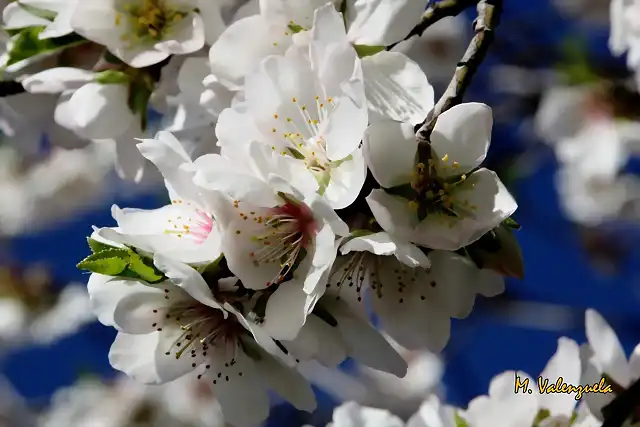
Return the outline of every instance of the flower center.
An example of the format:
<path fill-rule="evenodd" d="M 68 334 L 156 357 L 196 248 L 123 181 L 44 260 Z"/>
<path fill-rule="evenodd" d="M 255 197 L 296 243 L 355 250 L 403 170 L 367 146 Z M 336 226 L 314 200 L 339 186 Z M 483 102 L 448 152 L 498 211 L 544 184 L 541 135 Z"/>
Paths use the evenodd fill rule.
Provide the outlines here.
<path fill-rule="evenodd" d="M 142 4 L 133 4 L 129 3 L 124 5 L 124 12 L 118 12 L 115 19 L 116 26 L 120 26 L 124 19 L 129 24 L 130 31 L 122 36 L 123 41 L 137 42 L 143 40 L 149 40 L 157 41 L 162 39 L 162 35 L 169 26 L 180 21 L 186 14 L 186 13 L 168 8 L 163 0 L 144 0 Z"/>
<path fill-rule="evenodd" d="M 469 217 L 475 217 L 474 211 L 478 208 L 467 200 L 460 201 L 452 197 L 456 187 L 466 181 L 467 177 L 465 174 L 450 179 L 446 179 L 439 176 L 436 170 L 435 163 L 431 158 L 428 162 L 428 169 L 426 172 L 424 163 L 418 163 L 414 172 L 413 182 L 419 182 L 420 190 L 419 197 L 415 198 L 409 202 L 410 208 L 415 211 L 422 209 L 426 214 L 433 213 L 442 213 L 452 218 Z M 454 161 L 448 164 L 449 157 L 445 154 L 442 158 L 439 166 L 441 170 L 455 169 L 459 168 L 459 164 Z"/>
<path fill-rule="evenodd" d="M 268 216 L 264 217 L 259 216 L 254 220 L 265 227 L 264 232 L 257 233 L 250 236 L 251 240 L 259 245 L 259 249 L 251 252 L 250 256 L 255 266 L 263 264 L 278 264 L 280 268 L 279 272 L 268 284 L 280 283 L 292 269 L 316 234 L 318 230 L 317 224 L 311 210 L 305 205 L 289 201 L 283 205 L 271 210 Z"/>
<path fill-rule="evenodd" d="M 195 240 L 197 244 L 201 244 L 206 240 L 213 229 L 214 221 L 213 217 L 209 214 L 196 208 L 191 215 L 177 216 L 167 220 L 168 226 L 164 233 L 174 235 L 180 238 L 187 237 Z M 172 201 L 173 204 L 180 204 L 184 202 L 178 200 L 176 201 Z"/>
<path fill-rule="evenodd" d="M 322 135 L 322 123 L 328 118 L 335 107 L 333 97 L 328 97 L 324 102 L 320 96 L 315 96 L 315 105 L 311 108 L 301 102 L 295 97 L 291 99 L 291 104 L 283 109 L 292 114 L 289 115 L 273 114 L 275 123 L 270 132 L 279 136 L 277 145 L 272 145 L 272 150 L 280 150 L 282 155 L 291 156 L 303 161 L 309 170 L 314 173 L 319 182 L 326 181 L 333 165 L 326 155 L 326 145 Z"/>
<path fill-rule="evenodd" d="M 237 320 L 235 316 L 229 316 L 225 319 L 222 310 L 191 302 L 182 302 L 171 306 L 165 315 L 165 323 L 172 321 L 178 325 L 183 332 L 165 354 L 167 355 L 174 354 L 177 360 L 187 353 L 193 358 L 199 356 L 207 356 L 207 352 L 211 347 L 222 348 L 235 348 L 239 337 L 245 330 Z"/>

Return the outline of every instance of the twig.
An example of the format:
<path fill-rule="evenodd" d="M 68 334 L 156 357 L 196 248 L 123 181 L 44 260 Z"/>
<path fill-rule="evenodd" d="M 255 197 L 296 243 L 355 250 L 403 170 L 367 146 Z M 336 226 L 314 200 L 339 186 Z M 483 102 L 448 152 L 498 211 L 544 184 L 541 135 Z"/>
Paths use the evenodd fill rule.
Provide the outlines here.
<path fill-rule="evenodd" d="M 489 47 L 494 38 L 494 32 L 499 23 L 502 7 L 502 0 L 480 0 L 477 5 L 478 15 L 474 23 L 475 34 L 455 71 L 454 76 L 442 97 L 417 132 L 418 143 L 422 145 L 427 144 L 431 133 L 440 114 L 462 101 L 463 96 L 475 73 L 485 57 Z"/>
<path fill-rule="evenodd" d="M 442 0 L 429 6 L 424 13 L 420 23 L 412 29 L 410 33 L 402 40 L 387 46 L 386 50 L 391 50 L 398 44 L 415 36 L 421 36 L 426 29 L 443 18 L 457 15 L 467 8 L 477 3 L 477 0 Z"/>

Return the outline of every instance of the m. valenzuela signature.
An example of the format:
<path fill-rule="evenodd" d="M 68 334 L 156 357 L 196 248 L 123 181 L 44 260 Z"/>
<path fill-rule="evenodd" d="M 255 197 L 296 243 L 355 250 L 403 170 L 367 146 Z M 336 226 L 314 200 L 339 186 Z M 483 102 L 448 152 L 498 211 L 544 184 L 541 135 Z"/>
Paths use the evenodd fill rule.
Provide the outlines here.
<path fill-rule="evenodd" d="M 537 384 L 539 394 L 553 394 L 562 393 L 571 394 L 575 393 L 575 399 L 579 400 L 583 397 L 584 393 L 613 393 L 611 385 L 607 384 L 605 378 L 601 378 L 599 382 L 591 384 L 577 385 L 565 383 L 563 377 L 558 377 L 553 383 L 549 378 L 538 377 Z M 532 394 L 534 390 L 530 387 L 529 378 L 522 379 L 516 374 L 514 392 L 517 393 L 525 393 Z"/>

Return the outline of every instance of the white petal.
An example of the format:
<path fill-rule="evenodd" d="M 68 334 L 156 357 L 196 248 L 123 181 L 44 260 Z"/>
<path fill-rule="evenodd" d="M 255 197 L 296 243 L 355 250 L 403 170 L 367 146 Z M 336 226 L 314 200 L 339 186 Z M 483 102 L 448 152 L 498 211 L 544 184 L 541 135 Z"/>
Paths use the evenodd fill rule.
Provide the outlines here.
<path fill-rule="evenodd" d="M 412 350 L 419 350 L 426 349 L 436 352 L 441 351 L 449 340 L 450 330 L 449 308 L 446 300 L 441 297 L 440 288 L 447 287 L 447 283 L 435 280 L 433 275 L 428 271 L 421 268 L 411 269 L 402 266 L 395 257 L 386 257 L 381 259 L 376 274 L 376 290 L 372 290 L 371 297 L 375 312 L 379 316 L 383 330 L 402 346 Z M 407 328 L 408 324 L 424 326 L 420 328 Z"/>
<path fill-rule="evenodd" d="M 427 256 L 416 246 L 412 244 L 404 243 L 397 243 L 397 247 L 394 254 L 397 259 L 404 264 L 410 267 L 414 268 L 419 267 L 424 268 L 428 268 L 431 266 L 431 262 Z"/>
<path fill-rule="evenodd" d="M 404 427 L 403 421 L 388 411 L 383 409 L 363 407 L 354 402 L 347 402 L 334 410 L 332 427 Z"/>
<path fill-rule="evenodd" d="M 212 73 L 217 76 L 222 83 L 233 89 L 241 86 L 246 75 L 256 67 L 261 60 L 271 54 L 283 52 L 286 47 L 282 45 L 282 40 L 275 38 L 269 25 L 261 15 L 255 15 L 235 22 L 229 26 L 211 47 L 209 57 Z"/>
<path fill-rule="evenodd" d="M 313 26 L 310 31 L 312 41 L 325 45 L 335 43 L 343 43 L 347 41 L 344 21 L 342 16 L 331 3 L 327 2 L 326 4 L 318 8 L 314 11 Z"/>
<path fill-rule="evenodd" d="M 237 349 L 234 365 L 223 366 L 228 360 L 226 356 L 217 350 L 213 358 L 210 373 L 207 377 L 213 384 L 214 395 L 221 405 L 225 421 L 237 426 L 249 426 L 258 425 L 267 418 L 269 411 L 269 398 L 262 378 L 254 361 L 247 356 L 241 349 Z M 221 373 L 219 378 L 216 374 Z"/>
<path fill-rule="evenodd" d="M 367 176 L 367 168 L 361 148 L 351 153 L 351 160 L 344 161 L 336 168 L 332 169 L 329 184 L 325 190 L 324 197 L 333 209 L 342 209 L 351 205 L 357 198 L 361 191 Z"/>
<path fill-rule="evenodd" d="M 157 384 L 161 382 L 159 374 L 156 369 L 155 354 L 155 349 L 158 344 L 159 332 L 154 332 L 149 334 L 131 335 L 120 332 L 117 335 L 109 351 L 109 361 L 112 367 L 145 384 Z"/>
<path fill-rule="evenodd" d="M 73 131 L 88 139 L 99 139 L 114 138 L 120 136 L 129 128 L 136 117 L 133 112 L 129 109 L 127 101 L 128 97 L 128 87 L 122 84 L 112 84 L 88 83 L 76 91 L 69 101 L 67 108 L 74 113 L 76 127 Z"/>
<path fill-rule="evenodd" d="M 331 160 L 342 160 L 356 150 L 363 138 L 368 122 L 368 113 L 365 105 L 358 105 L 358 102 L 347 96 L 342 96 L 337 100 L 338 104 L 332 112 L 327 120 L 322 122 L 322 136 L 325 141 L 327 149 L 327 157 Z"/>
<path fill-rule="evenodd" d="M 200 273 L 188 265 L 157 253 L 154 257 L 154 265 L 166 275 L 172 281 L 170 282 L 184 290 L 196 300 L 203 304 L 213 308 L 222 309 L 221 305 L 214 300 L 211 290 Z"/>
<path fill-rule="evenodd" d="M 167 52 L 158 50 L 142 44 L 130 46 L 129 45 L 121 46 L 123 45 L 116 46 L 110 49 L 111 53 L 130 66 L 134 68 L 143 68 L 148 67 L 163 61 L 171 55 Z"/>
<path fill-rule="evenodd" d="M 61 10 L 57 11 L 57 14 L 53 21 L 38 35 L 38 38 L 42 40 L 44 39 L 61 37 L 72 33 L 73 29 L 71 26 L 71 19 L 75 6 L 74 1 L 70 4 L 66 2 L 62 2 L 60 5 L 64 7 Z"/>
<path fill-rule="evenodd" d="M 418 224 L 418 219 L 416 213 L 410 209 L 407 201 L 399 197 L 388 194 L 383 190 L 379 189 L 374 189 L 366 200 L 378 224 L 388 233 L 404 241 L 412 241 L 421 236 L 416 236 L 414 229 Z"/>
<path fill-rule="evenodd" d="M 411 182 L 411 175 L 414 170 L 417 150 L 417 143 L 413 126 L 409 123 L 400 123 L 392 121 L 381 121 L 370 126 L 365 133 L 363 151 L 368 165 L 375 179 L 382 187 L 389 188 Z"/>
<path fill-rule="evenodd" d="M 49 20 L 35 16 L 29 12 L 17 2 L 7 4 L 3 11 L 3 28 L 7 30 L 15 29 L 19 29 L 27 27 L 44 26 L 51 24 Z"/>
<path fill-rule="evenodd" d="M 316 360 L 325 366 L 331 367 L 335 367 L 346 359 L 347 356 L 344 342 L 337 328 L 331 326 L 321 319 L 314 315 L 310 315 L 294 340 L 282 342 L 286 348 L 297 358 L 301 360 Z"/>
<path fill-rule="evenodd" d="M 137 280 L 105 276 L 93 273 L 89 278 L 88 287 L 92 309 L 102 324 L 115 327 L 119 331 L 129 334 L 143 334 L 155 331 L 156 327 L 152 326 L 162 318 L 164 309 L 167 305 L 162 285 L 154 286 L 147 285 Z"/>
<path fill-rule="evenodd" d="M 188 155 L 180 141 L 170 133 L 162 131 L 156 135 L 154 139 L 147 139 L 142 142 L 137 144 L 137 148 L 143 156 L 156 165 L 157 167 L 178 197 L 191 201 L 199 200 L 198 189 L 193 182 L 193 172 L 185 170 L 180 166 L 187 164 L 188 165 L 192 163 L 190 156 Z"/>
<path fill-rule="evenodd" d="M 137 148 L 134 138 L 139 137 L 142 132 L 138 118 L 135 119 L 125 133 L 113 139 L 95 140 L 96 142 L 105 143 L 110 143 L 115 144 L 117 157 L 115 167 L 117 173 L 120 178 L 139 183 L 142 178 L 147 161 L 141 154 Z"/>
<path fill-rule="evenodd" d="M 432 148 L 435 153 L 438 174 L 443 177 L 458 175 L 468 172 L 480 165 L 485 159 L 490 142 L 493 122 L 491 110 L 487 105 L 479 103 L 463 103 L 453 107 L 439 116 L 430 138 Z M 444 160 L 445 154 L 449 157 Z M 452 164 L 457 161 L 457 166 Z"/>
<path fill-rule="evenodd" d="M 116 9 L 113 1 L 93 0 L 81 0 L 77 2 L 72 15 L 70 23 L 76 33 L 94 42 L 108 46 L 118 46 L 121 42 L 120 37 L 127 31 L 122 28 L 114 24 L 118 13 Z"/>
<path fill-rule="evenodd" d="M 279 340 L 294 340 L 298 333 L 305 323 L 307 313 L 305 311 L 307 295 L 303 290 L 303 284 L 296 280 L 292 280 L 279 285 L 278 289 L 271 295 L 266 305 L 265 318 L 264 322 L 262 326 L 269 334 L 273 338 Z"/>
<path fill-rule="evenodd" d="M 221 13 L 221 5 L 216 2 L 205 0 L 199 0 L 198 5 L 199 13 L 204 23 L 205 39 L 206 44 L 211 45 L 215 42 L 220 35 L 225 29 L 225 25 Z"/>
<path fill-rule="evenodd" d="M 418 22 L 427 5 L 428 0 L 348 0 L 347 6 L 348 34 L 349 40 L 356 44 L 375 46 L 385 46 L 401 40 L 407 35 L 407 29 L 413 28 Z"/>
<path fill-rule="evenodd" d="M 267 387 L 273 390 L 292 404 L 298 409 L 310 412 L 314 411 L 317 405 L 316 404 L 315 396 L 309 384 L 302 375 L 295 370 L 284 365 L 270 355 L 262 353 L 259 361 L 256 362 L 259 372 Z"/>
<path fill-rule="evenodd" d="M 186 16 L 177 24 L 172 24 L 170 39 L 166 39 L 155 44 L 154 48 L 160 51 L 173 55 L 180 55 L 192 53 L 201 49 L 205 43 L 205 30 L 203 21 L 200 15 L 192 12 Z"/>
<path fill-rule="evenodd" d="M 22 83 L 25 90 L 31 93 L 60 93 L 67 90 L 80 88 L 87 83 L 92 81 L 95 75 L 93 72 L 75 68 L 67 67 L 60 67 L 56 68 L 52 68 L 30 76 L 24 79 Z"/>
<path fill-rule="evenodd" d="M 633 379 L 640 378 L 640 343 L 634 349 L 631 354 L 629 358 L 629 367 L 630 373 Z"/>
<path fill-rule="evenodd" d="M 596 311 L 592 309 L 588 309 L 585 314 L 586 329 L 586 333 L 589 344 L 595 355 L 594 361 L 602 374 L 606 374 L 623 387 L 627 387 L 631 381 L 630 376 L 629 368 L 624 350 L 617 336 L 613 330 L 603 317 Z"/>
<path fill-rule="evenodd" d="M 564 383 L 576 385 L 580 383 L 581 377 L 580 350 L 578 344 L 574 341 L 563 337 L 558 340 L 558 347 L 556 352 L 547 364 L 540 376 L 544 379 L 549 379 L 550 383 L 562 376 Z M 549 410 L 552 416 L 565 416 L 570 419 L 576 405 L 575 395 L 571 394 L 562 394 L 558 395 L 548 394 L 541 394 L 539 400 L 541 407 Z"/>
<path fill-rule="evenodd" d="M 413 125 L 421 123 L 434 106 L 434 91 L 426 76 L 417 63 L 416 63 L 402 53 L 385 51 L 362 59 L 362 63 L 367 101 L 370 109 L 376 114 L 396 121 L 407 122 Z"/>
<path fill-rule="evenodd" d="M 340 304 L 340 301 L 333 301 L 330 307 L 326 307 L 338 323 L 339 330 L 348 346 L 348 352 L 349 356 L 361 363 L 373 368 L 394 374 L 399 377 L 404 377 L 407 371 L 407 365 L 405 361 L 375 328 L 365 321 L 350 312 L 346 305 Z"/>
<path fill-rule="evenodd" d="M 469 214 L 462 214 L 461 218 L 453 217 L 444 214 L 438 213 L 428 215 L 416 229 L 415 242 L 434 249 L 455 251 L 474 242 L 511 215 L 517 208 L 516 202 L 494 172 L 483 168 L 473 173 L 451 196 L 455 204 L 465 209 L 471 209 Z"/>
<path fill-rule="evenodd" d="M 344 255 L 349 253 L 352 251 L 367 251 L 379 255 L 390 255 L 394 253 L 397 248 L 396 244 L 388 233 L 380 232 L 364 236 L 352 238 L 342 245 L 340 251 Z"/>

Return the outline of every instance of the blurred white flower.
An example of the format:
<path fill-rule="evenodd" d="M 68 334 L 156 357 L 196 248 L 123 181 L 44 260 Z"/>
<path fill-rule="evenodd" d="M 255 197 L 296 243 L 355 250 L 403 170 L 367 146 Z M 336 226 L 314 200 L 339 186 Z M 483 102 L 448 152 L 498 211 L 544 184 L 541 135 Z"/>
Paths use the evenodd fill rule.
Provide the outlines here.
<path fill-rule="evenodd" d="M 85 286 L 73 283 L 66 286 L 58 295 L 56 304 L 49 310 L 43 313 L 32 321 L 29 327 L 30 334 L 34 343 L 41 344 L 49 344 L 55 342 L 63 337 L 74 333 L 87 324 L 96 320 L 96 318 L 92 311 L 87 290 Z"/>
<path fill-rule="evenodd" d="M 632 176 L 620 176 L 621 171 L 631 155 L 637 153 L 640 141 L 640 122 L 631 121 L 614 117 L 610 103 L 606 98 L 601 86 L 594 85 L 584 86 L 554 86 L 545 92 L 535 118 L 535 128 L 539 136 L 552 146 L 561 165 L 556 177 L 557 189 L 561 196 L 559 200 L 569 218 L 584 225 L 596 225 L 616 218 L 627 203 L 638 198 L 636 179 Z"/>
<path fill-rule="evenodd" d="M 25 171 L 15 170 L 0 179 L 0 196 L 12 202 L 3 204 L 0 208 L 0 235 L 9 236 L 39 231 L 67 218 L 77 212 L 95 205 L 103 200 L 111 191 L 108 184 L 114 156 L 112 148 L 101 144 L 93 144 L 84 148 L 75 150 L 66 150 L 54 147 L 52 154 L 43 161 L 30 167 Z M 16 154 L 15 159 L 20 159 L 18 153 L 6 146 L 2 151 Z M 12 168 L 20 164 L 16 162 Z"/>
<path fill-rule="evenodd" d="M 198 0 L 169 0 L 161 2 L 154 0 L 135 0 L 126 4 L 115 0 L 83 0 L 78 3 L 71 19 L 71 25 L 76 32 L 88 39 L 106 46 L 112 54 L 131 66 L 137 68 L 143 68 L 160 62 L 172 55 L 181 55 L 193 53 L 201 49 L 207 43 L 213 42 L 224 26 L 217 2 Z"/>

